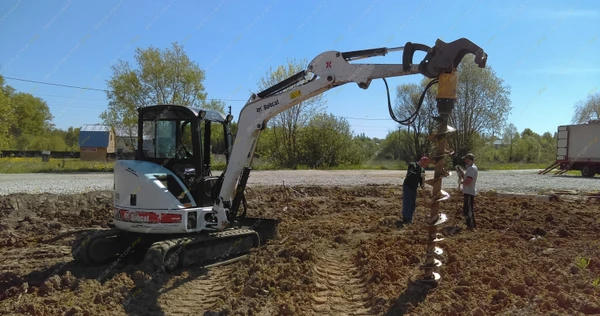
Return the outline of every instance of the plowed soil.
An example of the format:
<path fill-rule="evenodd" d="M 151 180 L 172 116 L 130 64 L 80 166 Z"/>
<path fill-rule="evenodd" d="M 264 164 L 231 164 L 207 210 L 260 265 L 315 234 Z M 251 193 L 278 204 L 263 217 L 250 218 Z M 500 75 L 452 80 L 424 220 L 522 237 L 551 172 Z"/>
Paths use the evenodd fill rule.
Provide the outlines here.
<path fill-rule="evenodd" d="M 423 273 L 418 267 L 424 262 L 428 195 L 420 192 L 414 225 L 401 228 L 395 226 L 400 216 L 402 191 L 398 186 L 333 187 L 256 187 L 247 188 L 248 215 L 281 219 L 278 236 L 240 261 L 227 265 L 208 269 L 194 267 L 168 274 L 146 275 L 136 267 L 119 262 L 102 267 L 88 268 L 73 263 L 70 254 L 70 244 L 81 229 L 104 227 L 111 217 L 111 192 L 96 192 L 71 196 L 37 195 L 12 195 L 0 197 L 0 314 L 17 315 L 215 315 L 600 315 L 600 204 L 595 200 L 569 199 L 547 202 L 524 198 L 503 198 L 481 195 L 476 198 L 475 207 L 478 230 L 465 230 L 460 216 L 461 196 L 453 191 L 451 200 L 441 203 L 450 220 L 439 227 L 445 239 L 437 245 L 445 251 L 439 256 L 441 280 L 437 286 L 419 281 Z"/>

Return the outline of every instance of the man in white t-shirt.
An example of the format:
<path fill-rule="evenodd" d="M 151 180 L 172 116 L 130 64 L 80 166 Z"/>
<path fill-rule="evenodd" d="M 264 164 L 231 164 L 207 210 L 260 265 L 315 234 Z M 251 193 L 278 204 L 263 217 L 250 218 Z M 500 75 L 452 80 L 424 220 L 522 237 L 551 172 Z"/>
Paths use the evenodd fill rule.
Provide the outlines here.
<path fill-rule="evenodd" d="M 466 167 L 464 178 L 461 182 L 462 186 L 462 190 L 464 198 L 463 207 L 463 213 L 465 217 L 466 223 L 468 229 L 475 229 L 476 227 L 473 205 L 474 203 L 474 198 L 477 192 L 476 187 L 478 172 L 477 166 L 474 163 L 475 156 L 471 153 L 469 153 L 462 158 L 465 163 Z"/>

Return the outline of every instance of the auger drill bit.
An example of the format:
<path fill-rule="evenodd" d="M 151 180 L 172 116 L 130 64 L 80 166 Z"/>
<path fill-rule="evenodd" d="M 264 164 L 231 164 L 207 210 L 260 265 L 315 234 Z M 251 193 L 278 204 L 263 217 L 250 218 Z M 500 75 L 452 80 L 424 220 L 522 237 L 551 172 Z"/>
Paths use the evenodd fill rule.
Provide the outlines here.
<path fill-rule="evenodd" d="M 442 189 L 442 178 L 451 176 L 451 172 L 445 169 L 445 158 L 454 154 L 454 151 L 448 148 L 446 138 L 448 134 L 456 131 L 456 129 L 447 125 L 452 111 L 456 97 L 456 92 L 457 80 L 455 72 L 453 71 L 449 73 L 443 73 L 439 76 L 437 101 L 438 113 L 439 116 L 435 118 L 437 122 L 437 132 L 429 137 L 432 140 L 436 141 L 436 153 L 434 157 L 435 166 L 434 177 L 428 184 L 433 186 L 430 216 L 428 232 L 427 248 L 425 262 L 421 267 L 424 271 L 423 281 L 436 282 L 441 278 L 440 274 L 434 271 L 442 265 L 442 262 L 436 258 L 444 252 L 441 248 L 435 246 L 436 243 L 443 240 L 437 232 L 437 227 L 446 222 L 448 218 L 444 213 L 440 212 L 440 202 L 446 201 L 450 199 L 450 194 Z"/>
<path fill-rule="evenodd" d="M 435 134 L 429 136 L 429 139 L 436 142 L 436 152 L 433 158 L 435 165 L 434 177 L 425 182 L 433 187 L 428 226 L 428 233 L 425 262 L 421 267 L 424 271 L 422 281 L 437 283 L 441 277 L 435 270 L 442 266 L 442 262 L 437 258 L 443 254 L 443 250 L 435 245 L 445 239 L 437 232 L 437 227 L 447 221 L 447 216 L 440 211 L 440 203 L 450 199 L 450 194 L 442 189 L 442 178 L 451 176 L 451 172 L 445 169 L 445 158 L 454 154 L 453 150 L 447 148 L 447 135 L 457 130 L 453 127 L 447 125 L 456 101 L 457 81 L 456 69 L 464 56 L 468 53 L 475 54 L 475 62 L 480 68 L 484 68 L 487 60 L 487 54 L 478 46 L 466 39 L 462 38 L 449 44 L 437 39 L 435 47 L 422 49 L 422 45 L 406 45 L 411 49 L 409 56 L 413 54 L 415 49 L 427 51 L 427 55 L 419 67 L 421 73 L 430 78 L 438 78 L 438 89 L 436 98 L 437 104 L 438 116 L 433 118 L 437 121 L 437 129 Z"/>

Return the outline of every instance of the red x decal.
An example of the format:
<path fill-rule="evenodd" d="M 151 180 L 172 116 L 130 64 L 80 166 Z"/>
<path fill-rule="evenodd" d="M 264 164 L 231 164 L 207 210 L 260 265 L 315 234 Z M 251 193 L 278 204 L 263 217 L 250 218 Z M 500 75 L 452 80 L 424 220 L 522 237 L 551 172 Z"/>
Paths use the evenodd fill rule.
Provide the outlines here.
<path fill-rule="evenodd" d="M 326 61 L 326 68 L 331 68 L 331 61 Z"/>

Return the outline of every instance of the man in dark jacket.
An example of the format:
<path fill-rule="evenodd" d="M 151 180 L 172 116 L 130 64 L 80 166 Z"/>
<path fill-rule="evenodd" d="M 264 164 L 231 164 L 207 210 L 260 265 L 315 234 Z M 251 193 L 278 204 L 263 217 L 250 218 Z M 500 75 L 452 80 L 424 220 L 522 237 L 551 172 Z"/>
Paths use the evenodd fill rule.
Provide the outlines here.
<path fill-rule="evenodd" d="M 423 157 L 417 162 L 411 162 L 408 167 L 407 173 L 403 183 L 403 192 L 402 215 L 402 220 L 404 224 L 411 224 L 413 220 L 413 216 L 416 206 L 417 190 L 419 185 L 423 190 L 424 186 L 425 170 L 424 168 L 428 166 L 429 162 L 429 157 Z"/>

